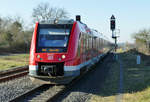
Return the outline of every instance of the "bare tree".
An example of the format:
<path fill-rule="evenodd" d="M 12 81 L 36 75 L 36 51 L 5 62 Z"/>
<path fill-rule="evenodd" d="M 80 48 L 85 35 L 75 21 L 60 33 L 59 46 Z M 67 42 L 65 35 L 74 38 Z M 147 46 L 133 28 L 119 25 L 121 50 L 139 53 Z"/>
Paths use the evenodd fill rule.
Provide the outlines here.
<path fill-rule="evenodd" d="M 49 3 L 39 3 L 41 4 L 37 5 L 37 7 L 33 9 L 32 17 L 33 17 L 34 22 L 39 21 L 39 22 L 42 21 L 47 21 L 51 19 L 59 19 L 68 18 L 68 12 L 63 8 L 50 7 Z"/>
<path fill-rule="evenodd" d="M 150 53 L 150 29 L 144 29 L 142 30 L 141 30 L 136 33 L 132 34 L 132 36 L 135 40 L 135 42 L 137 49 L 141 50 L 143 52 L 149 51 Z"/>

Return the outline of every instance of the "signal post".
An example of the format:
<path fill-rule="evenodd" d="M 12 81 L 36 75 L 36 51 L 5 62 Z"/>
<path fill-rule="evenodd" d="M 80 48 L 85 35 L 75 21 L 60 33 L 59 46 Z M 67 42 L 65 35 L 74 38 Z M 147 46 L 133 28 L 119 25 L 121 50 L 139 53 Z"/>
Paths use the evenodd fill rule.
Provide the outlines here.
<path fill-rule="evenodd" d="M 112 37 L 115 41 L 115 53 L 117 49 L 117 37 L 120 37 L 118 36 L 117 36 L 115 31 L 116 27 L 115 18 L 113 14 L 110 19 L 110 28 L 112 31 Z"/>

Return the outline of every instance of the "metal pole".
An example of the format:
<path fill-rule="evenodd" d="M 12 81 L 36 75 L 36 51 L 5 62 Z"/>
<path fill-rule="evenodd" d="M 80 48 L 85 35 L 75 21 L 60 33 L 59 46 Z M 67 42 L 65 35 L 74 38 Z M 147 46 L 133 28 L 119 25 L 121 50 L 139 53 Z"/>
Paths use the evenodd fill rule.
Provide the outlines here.
<path fill-rule="evenodd" d="M 116 36 L 115 38 L 115 53 L 116 51 Z"/>
<path fill-rule="evenodd" d="M 114 30 L 112 30 L 112 37 L 115 41 L 115 53 L 117 49 L 117 37 L 114 33 Z"/>
<path fill-rule="evenodd" d="M 117 50 L 117 37 L 115 37 L 115 53 Z"/>

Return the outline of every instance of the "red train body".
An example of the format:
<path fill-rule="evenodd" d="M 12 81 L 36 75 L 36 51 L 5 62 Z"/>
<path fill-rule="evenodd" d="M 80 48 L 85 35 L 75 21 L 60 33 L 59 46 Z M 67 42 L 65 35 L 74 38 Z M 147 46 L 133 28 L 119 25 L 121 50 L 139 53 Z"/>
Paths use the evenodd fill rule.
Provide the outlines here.
<path fill-rule="evenodd" d="M 111 50 L 113 46 L 112 45 L 109 41 L 105 39 L 105 37 L 98 33 L 98 32 L 87 27 L 87 25 L 79 21 L 67 20 L 52 20 L 51 22 L 47 23 L 36 23 L 34 31 L 32 38 L 30 51 L 29 68 L 29 74 L 34 81 L 35 81 L 54 84 L 64 84 L 70 82 L 70 81 L 84 72 L 85 72 L 91 67 L 87 67 L 92 65 L 98 61 Z"/>

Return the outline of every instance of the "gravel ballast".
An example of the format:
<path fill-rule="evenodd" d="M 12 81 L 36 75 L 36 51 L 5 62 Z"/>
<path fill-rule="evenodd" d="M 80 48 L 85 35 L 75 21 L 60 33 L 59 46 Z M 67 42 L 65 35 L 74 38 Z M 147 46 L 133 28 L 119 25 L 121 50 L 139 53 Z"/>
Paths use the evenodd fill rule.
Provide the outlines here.
<path fill-rule="evenodd" d="M 84 75 L 75 85 L 73 85 L 72 89 L 68 92 L 63 95 L 59 98 L 58 98 L 57 102 L 89 102 L 90 99 L 92 95 L 98 95 L 98 93 L 99 93 L 101 89 L 101 85 L 105 80 L 105 78 L 107 75 L 111 66 L 109 66 L 109 63 L 113 62 L 112 61 L 112 59 L 113 55 L 111 54 L 107 56 L 104 60 L 99 62 L 99 63 L 96 64 L 96 68 L 93 70 Z"/>
<path fill-rule="evenodd" d="M 7 102 L 16 97 L 17 96 L 18 96 L 30 90 L 35 87 L 37 87 L 37 85 L 33 84 L 29 78 L 30 77 L 27 76 L 17 79 L 7 82 L 3 83 L 0 83 L 0 102 Z"/>

